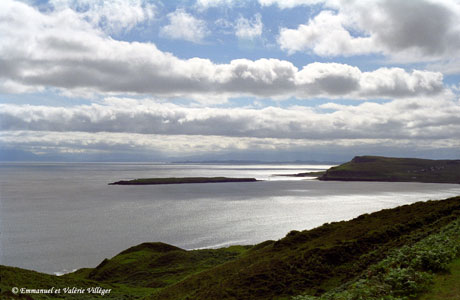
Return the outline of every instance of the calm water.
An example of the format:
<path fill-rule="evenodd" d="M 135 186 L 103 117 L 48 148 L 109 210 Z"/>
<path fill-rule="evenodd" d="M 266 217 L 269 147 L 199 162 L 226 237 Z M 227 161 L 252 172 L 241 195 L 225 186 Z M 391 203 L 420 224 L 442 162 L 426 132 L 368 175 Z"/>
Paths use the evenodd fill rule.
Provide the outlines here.
<path fill-rule="evenodd" d="M 131 246 L 148 241 L 161 241 L 185 248 L 219 247 L 234 244 L 253 244 L 269 239 L 279 239 L 291 230 L 309 229 L 327 222 L 349 219 L 364 213 L 429 199 L 440 199 L 460 194 L 460 185 L 407 183 L 325 182 L 295 178 L 277 177 L 271 174 L 287 174 L 324 169 L 329 166 L 297 165 L 198 165 L 57 163 L 53 164 L 4 164 L 0 165 L 0 264 L 20 267 L 51 273 L 68 271 L 83 267 L 94 267 L 106 257 L 111 257 Z M 207 176 L 254 177 L 267 181 L 252 183 L 227 183 L 180 185 L 134 186 L 110 186 L 106 183 L 118 180 L 145 177 L 164 177 Z"/>

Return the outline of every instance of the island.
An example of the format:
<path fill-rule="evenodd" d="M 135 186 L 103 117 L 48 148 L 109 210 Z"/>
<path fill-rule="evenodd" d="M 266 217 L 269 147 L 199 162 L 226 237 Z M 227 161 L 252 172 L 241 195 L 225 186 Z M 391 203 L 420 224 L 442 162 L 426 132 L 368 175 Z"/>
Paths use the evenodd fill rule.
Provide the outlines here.
<path fill-rule="evenodd" d="M 167 178 L 145 178 L 130 180 L 125 181 L 125 180 L 109 183 L 109 185 L 152 185 L 175 184 L 183 184 L 206 183 L 215 183 L 238 182 L 255 182 L 260 180 L 253 178 L 239 178 L 217 177 L 183 177 L 179 178 L 173 177 L 169 177 Z"/>
<path fill-rule="evenodd" d="M 318 177 L 319 180 L 356 181 L 375 181 L 398 182 L 412 182 L 435 183 L 453 183 L 460 184 L 460 160 L 436 160 L 412 158 L 399 158 L 376 156 L 356 156 L 351 161 L 329 169 L 322 175 Z"/>

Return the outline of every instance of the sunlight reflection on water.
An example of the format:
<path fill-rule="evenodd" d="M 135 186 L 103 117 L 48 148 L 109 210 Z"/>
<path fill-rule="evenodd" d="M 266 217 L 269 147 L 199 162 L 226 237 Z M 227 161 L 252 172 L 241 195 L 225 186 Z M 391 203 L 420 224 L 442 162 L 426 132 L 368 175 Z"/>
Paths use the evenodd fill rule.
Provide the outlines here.
<path fill-rule="evenodd" d="M 94 267 L 107 257 L 112 257 L 124 249 L 143 242 L 160 241 L 188 249 L 225 246 L 233 244 L 252 244 L 271 239 L 279 239 L 292 230 L 310 229 L 328 222 L 350 219 L 362 214 L 396 206 L 431 199 L 441 199 L 460 194 L 460 185 L 441 184 L 365 182 L 324 182 L 293 177 L 270 176 L 274 174 L 293 174 L 312 170 L 318 166 L 298 165 L 229 166 L 215 165 L 95 164 L 0 164 L 0 224 L 2 231 L 0 238 L 0 264 L 16 266 L 50 273 L 84 267 Z M 106 184 L 115 180 L 148 177 L 169 177 L 173 176 L 216 176 L 268 178 L 270 180 L 252 183 L 227 183 L 145 186 L 110 186 Z"/>

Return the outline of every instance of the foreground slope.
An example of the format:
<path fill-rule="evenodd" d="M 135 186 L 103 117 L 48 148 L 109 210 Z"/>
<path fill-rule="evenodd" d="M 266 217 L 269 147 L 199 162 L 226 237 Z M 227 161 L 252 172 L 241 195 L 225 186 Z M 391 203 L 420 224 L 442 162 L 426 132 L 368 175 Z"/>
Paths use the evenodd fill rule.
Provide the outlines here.
<path fill-rule="evenodd" d="M 460 160 L 434 160 L 410 158 L 397 158 L 374 156 L 356 156 L 351 161 L 329 169 L 318 179 L 323 180 L 356 181 L 379 181 L 402 182 L 450 183 L 460 183 Z"/>

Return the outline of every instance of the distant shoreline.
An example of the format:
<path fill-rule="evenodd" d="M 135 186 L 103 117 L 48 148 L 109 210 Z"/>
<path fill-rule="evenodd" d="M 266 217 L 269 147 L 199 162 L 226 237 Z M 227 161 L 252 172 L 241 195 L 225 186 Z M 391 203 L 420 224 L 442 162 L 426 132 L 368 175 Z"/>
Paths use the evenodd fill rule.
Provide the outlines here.
<path fill-rule="evenodd" d="M 349 162 L 330 168 L 323 172 L 310 172 L 294 174 L 285 174 L 287 175 L 278 174 L 275 176 L 302 177 L 316 177 L 317 180 L 326 181 L 347 181 L 380 182 L 410 182 L 433 183 L 441 183 L 460 184 L 460 160 L 434 160 L 410 158 L 400 158 L 373 156 L 356 156 Z"/>

